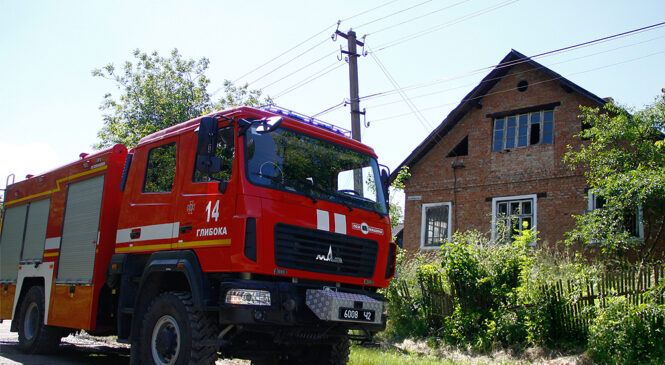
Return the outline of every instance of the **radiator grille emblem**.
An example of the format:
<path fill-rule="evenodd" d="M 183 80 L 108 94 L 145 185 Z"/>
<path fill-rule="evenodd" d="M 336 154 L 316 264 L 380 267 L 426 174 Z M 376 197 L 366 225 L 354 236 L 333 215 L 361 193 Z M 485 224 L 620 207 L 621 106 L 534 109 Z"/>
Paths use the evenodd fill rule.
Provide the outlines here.
<path fill-rule="evenodd" d="M 329 250 L 327 255 L 326 256 L 322 255 L 321 254 L 317 255 L 316 260 L 341 264 L 343 263 L 343 261 L 341 257 L 334 257 L 332 251 L 332 246 L 329 246 Z"/>

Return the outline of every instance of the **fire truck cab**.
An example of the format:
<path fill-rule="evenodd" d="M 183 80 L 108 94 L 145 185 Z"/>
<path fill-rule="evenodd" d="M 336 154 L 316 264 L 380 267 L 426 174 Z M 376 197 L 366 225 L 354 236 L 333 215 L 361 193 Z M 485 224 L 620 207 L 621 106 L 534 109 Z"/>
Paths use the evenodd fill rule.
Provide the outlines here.
<path fill-rule="evenodd" d="M 255 363 L 347 363 L 351 329 L 356 337 L 366 337 L 385 328 L 386 299 L 376 292 L 394 276 L 396 245 L 392 244 L 387 200 L 388 172 L 379 166 L 373 149 L 349 138 L 342 129 L 288 110 L 240 107 L 193 119 L 145 137 L 131 151 L 119 145 L 42 175 L 12 185 L 7 188 L 0 244 L 0 318 L 12 319 L 12 329 L 19 332 L 20 347 L 31 353 L 52 349 L 64 334 L 82 329 L 94 334 L 117 334 L 118 340 L 130 343 L 132 363 L 210 363 L 220 356 L 252 359 Z"/>

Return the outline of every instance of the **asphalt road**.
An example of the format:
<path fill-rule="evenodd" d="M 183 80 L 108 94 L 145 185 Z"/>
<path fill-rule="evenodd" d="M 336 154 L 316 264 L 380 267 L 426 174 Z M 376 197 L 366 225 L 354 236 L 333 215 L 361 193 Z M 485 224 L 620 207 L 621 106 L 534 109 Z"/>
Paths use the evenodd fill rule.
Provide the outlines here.
<path fill-rule="evenodd" d="M 60 347 L 56 353 L 49 355 L 27 355 L 20 352 L 17 346 L 18 342 L 18 337 L 17 333 L 9 331 L 10 327 L 10 321 L 4 321 L 0 326 L 0 365 L 11 364 L 43 365 L 84 364 L 116 364 L 120 365 L 125 364 L 129 364 L 129 348 L 120 345 L 108 343 L 94 339 L 78 336 L 71 336 L 64 338 Z"/>
<path fill-rule="evenodd" d="M 57 352 L 49 355 L 25 355 L 18 348 L 18 334 L 10 331 L 10 321 L 4 321 L 0 326 L 0 365 L 11 364 L 42 365 L 75 365 L 80 364 L 111 365 L 122 365 L 129 364 L 129 346 L 118 343 L 109 338 L 90 337 L 85 335 L 71 336 L 64 338 Z M 216 361 L 216 365 L 248 365 L 250 361 L 238 360 L 220 360 Z"/>

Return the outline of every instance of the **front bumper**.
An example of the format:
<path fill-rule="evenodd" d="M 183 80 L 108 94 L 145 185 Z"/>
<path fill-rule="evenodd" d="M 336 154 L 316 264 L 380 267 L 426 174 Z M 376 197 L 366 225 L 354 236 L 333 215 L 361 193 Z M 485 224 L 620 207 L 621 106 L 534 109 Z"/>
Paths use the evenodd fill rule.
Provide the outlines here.
<path fill-rule="evenodd" d="M 256 326 L 313 327 L 330 326 L 349 329 L 362 329 L 372 332 L 376 332 L 385 329 L 386 319 L 385 311 L 387 304 L 385 298 L 378 294 L 366 291 L 341 288 L 326 288 L 314 285 L 283 282 L 266 282 L 250 280 L 238 280 L 221 283 L 219 295 L 219 324 L 231 324 L 247 326 Z M 233 289 L 244 289 L 270 291 L 271 302 L 269 306 L 261 306 L 230 304 L 226 302 L 226 293 Z"/>

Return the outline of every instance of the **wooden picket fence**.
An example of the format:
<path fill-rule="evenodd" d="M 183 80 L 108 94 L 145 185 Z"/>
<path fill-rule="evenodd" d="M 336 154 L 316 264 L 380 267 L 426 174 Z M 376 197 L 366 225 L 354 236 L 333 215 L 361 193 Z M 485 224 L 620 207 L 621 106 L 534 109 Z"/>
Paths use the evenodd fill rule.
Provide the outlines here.
<path fill-rule="evenodd" d="M 646 294 L 665 281 L 665 268 L 661 264 L 642 268 L 641 270 L 633 269 L 606 272 L 595 281 L 575 282 L 570 280 L 565 282 L 561 280 L 539 287 L 547 301 L 552 320 L 554 336 L 562 338 L 585 338 L 588 332 L 590 323 L 593 319 L 591 309 L 597 304 L 604 306 L 608 298 L 622 296 L 626 297 L 629 302 L 635 304 L 645 303 L 648 299 Z M 462 288 L 448 288 L 440 274 L 428 273 L 419 277 L 419 284 L 422 295 L 422 307 L 425 316 L 430 325 L 436 327 L 443 324 L 446 317 L 453 313 L 456 295 L 461 294 Z M 405 302 L 412 301 L 412 295 L 404 282 L 400 290 L 400 295 Z M 665 297 L 662 291 L 655 294 L 657 302 L 664 304 Z M 490 298 L 478 298 L 476 305 L 482 306 Z M 533 304 L 525 304 L 516 308 L 533 306 Z"/>
<path fill-rule="evenodd" d="M 624 297 L 631 303 L 636 305 L 645 303 L 649 300 L 655 300 L 662 305 L 665 299 L 663 292 L 657 293 L 651 293 L 652 298 L 648 298 L 648 293 L 662 283 L 665 279 L 665 269 L 662 265 L 646 266 L 640 270 L 634 269 L 607 272 L 602 274 L 596 282 L 586 281 L 582 283 L 568 281 L 564 282 L 560 280 L 552 284 L 540 287 L 549 303 L 553 303 L 550 310 L 554 324 L 555 335 L 562 337 L 584 338 L 588 332 L 590 323 L 593 319 L 590 308 L 598 304 L 605 306 L 609 297 Z"/>

